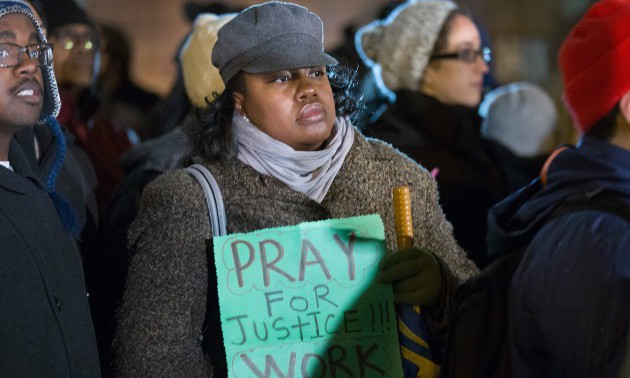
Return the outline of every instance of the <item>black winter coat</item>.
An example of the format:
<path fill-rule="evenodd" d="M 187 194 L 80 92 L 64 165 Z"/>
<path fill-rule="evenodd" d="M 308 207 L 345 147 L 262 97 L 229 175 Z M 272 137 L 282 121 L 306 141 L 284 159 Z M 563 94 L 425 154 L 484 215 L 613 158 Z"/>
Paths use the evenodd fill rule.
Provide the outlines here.
<path fill-rule="evenodd" d="M 80 257 L 72 239 L 64 230 L 55 208 L 43 185 L 29 167 L 29 163 L 19 145 L 13 140 L 9 153 L 9 160 L 15 172 L 0 166 L 0 372 L 0 376 L 23 377 L 99 377 L 100 373 L 95 337 L 89 309 Z"/>
<path fill-rule="evenodd" d="M 433 98 L 417 92 L 403 90 L 396 92 L 396 100 L 373 125 L 367 127 L 365 134 L 388 142 L 429 170 L 438 169 L 437 178 L 440 202 L 448 220 L 452 223 L 457 241 L 468 252 L 469 256 L 481 267 L 486 264 L 485 249 L 486 221 L 488 209 L 507 194 L 501 170 L 494 160 L 486 143 L 481 137 L 479 131 L 481 120 L 474 109 L 462 106 L 445 105 Z"/>
<path fill-rule="evenodd" d="M 56 190 L 68 200 L 76 212 L 79 228 L 82 233 L 80 240 L 85 240 L 87 236 L 84 232 L 94 232 L 99 219 L 95 194 L 97 184 L 96 173 L 90 159 L 86 153 L 74 143 L 75 137 L 67 131 L 65 131 L 67 149 L 63 165 L 59 172 L 56 184 Z M 53 165 L 57 151 L 57 147 L 54 138 L 47 125 L 37 125 L 32 128 L 26 128 L 17 133 L 14 138 L 18 141 L 22 150 L 30 163 L 31 168 L 41 181 L 45 182 Z M 38 160 L 35 153 L 35 141 L 36 137 L 41 156 Z"/>

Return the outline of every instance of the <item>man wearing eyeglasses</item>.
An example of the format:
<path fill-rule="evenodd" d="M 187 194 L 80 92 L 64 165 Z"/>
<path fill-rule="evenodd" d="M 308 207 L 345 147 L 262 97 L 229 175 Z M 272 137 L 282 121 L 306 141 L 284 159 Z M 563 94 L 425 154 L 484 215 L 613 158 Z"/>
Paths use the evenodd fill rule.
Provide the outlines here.
<path fill-rule="evenodd" d="M 100 375 L 95 337 L 86 294 L 81 261 L 70 233 L 74 228 L 70 207 L 55 190 L 56 174 L 63 163 L 65 140 L 60 126 L 54 118 L 59 110 L 60 103 L 52 66 L 52 51 L 36 18 L 27 4 L 19 0 L 0 0 L 0 307 L 0 376 L 23 377 L 95 377 Z M 59 147 L 50 175 L 43 181 L 31 170 L 28 159 L 12 135 L 37 123 L 48 125 Z"/>
<path fill-rule="evenodd" d="M 95 234 L 98 221 L 98 213 L 95 195 L 96 181 L 96 174 L 91 161 L 86 152 L 74 143 L 74 138 L 62 124 L 62 129 L 66 137 L 66 153 L 63 164 L 58 175 L 57 188 L 60 192 L 72 205 L 76 213 L 80 244 L 80 250 L 95 238 L 90 236 Z M 21 130 L 14 136 L 24 151 L 34 171 L 44 180 L 49 174 L 55 157 L 57 153 L 53 135 L 45 125 L 35 125 L 34 127 Z M 27 1 L 46 35 L 45 25 L 40 0 L 27 0 Z M 24 53 L 32 53 L 32 50 Z"/>

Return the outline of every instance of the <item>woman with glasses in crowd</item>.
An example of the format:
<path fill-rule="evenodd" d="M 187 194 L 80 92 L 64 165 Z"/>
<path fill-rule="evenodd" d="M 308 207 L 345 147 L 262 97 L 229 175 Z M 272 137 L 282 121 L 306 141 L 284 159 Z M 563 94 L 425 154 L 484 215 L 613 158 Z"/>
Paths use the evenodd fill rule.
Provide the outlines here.
<path fill-rule="evenodd" d="M 478 265 L 484 266 L 484 245 L 486 214 L 489 207 L 503 197 L 504 192 L 502 175 L 487 152 L 479 133 L 480 119 L 476 111 L 482 96 L 484 76 L 489 70 L 490 50 L 482 45 L 480 33 L 475 24 L 450 1 L 430 0 L 426 1 L 408 1 L 399 6 L 383 21 L 376 21 L 360 29 L 356 35 L 356 46 L 360 56 L 372 69 L 381 90 L 395 93 L 395 100 L 381 116 L 365 130 L 366 135 L 387 141 L 432 171 L 437 180 L 441 204 L 449 221 L 453 224 L 456 238 Z"/>

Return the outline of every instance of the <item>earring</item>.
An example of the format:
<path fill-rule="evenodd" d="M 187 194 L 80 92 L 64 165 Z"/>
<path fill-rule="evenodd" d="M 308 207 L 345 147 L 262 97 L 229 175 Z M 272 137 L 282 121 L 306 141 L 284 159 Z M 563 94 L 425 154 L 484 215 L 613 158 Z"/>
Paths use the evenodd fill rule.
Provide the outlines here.
<path fill-rule="evenodd" d="M 242 108 L 240 104 L 235 104 L 235 111 L 241 116 L 248 122 L 251 123 L 250 119 L 247 116 L 242 110 Z"/>

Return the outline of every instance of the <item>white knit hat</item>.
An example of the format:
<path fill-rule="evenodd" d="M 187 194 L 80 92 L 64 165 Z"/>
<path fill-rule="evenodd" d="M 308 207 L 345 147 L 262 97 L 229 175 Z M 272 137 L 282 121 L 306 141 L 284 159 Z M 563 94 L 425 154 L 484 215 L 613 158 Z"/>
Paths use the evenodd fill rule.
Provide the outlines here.
<path fill-rule="evenodd" d="M 556 145 L 557 115 L 556 106 L 547 92 L 535 84 L 524 82 L 518 82 L 501 86 L 489 92 L 484 98 L 479 108 L 479 113 L 484 119 L 481 130 L 483 136 L 499 143 L 516 155 L 522 157 L 536 157 L 550 153 Z"/>
<path fill-rule="evenodd" d="M 206 107 L 206 97 L 209 101 L 213 100 L 212 94 L 215 92 L 219 94 L 223 92 L 225 86 L 217 68 L 211 62 L 212 51 L 213 47 L 217 40 L 217 33 L 220 28 L 237 15 L 231 14 L 218 15 L 210 13 L 201 13 L 195 20 L 193 26 L 193 30 L 183 47 L 180 56 L 185 89 L 188 97 L 192 104 L 197 107 Z"/>
<path fill-rule="evenodd" d="M 368 66 L 379 65 L 384 84 L 391 90 L 396 91 L 402 89 L 417 91 L 420 87 L 421 79 L 435 45 L 438 36 L 448 15 L 458 7 L 453 2 L 446 0 L 410 0 L 400 5 L 383 21 L 375 21 L 359 29 L 355 35 L 355 45 L 359 54 Z"/>

